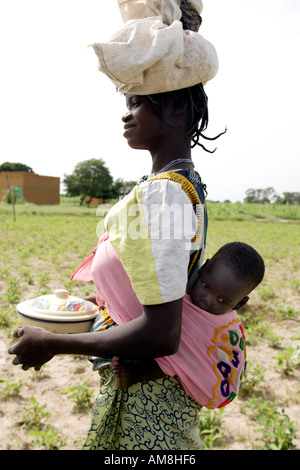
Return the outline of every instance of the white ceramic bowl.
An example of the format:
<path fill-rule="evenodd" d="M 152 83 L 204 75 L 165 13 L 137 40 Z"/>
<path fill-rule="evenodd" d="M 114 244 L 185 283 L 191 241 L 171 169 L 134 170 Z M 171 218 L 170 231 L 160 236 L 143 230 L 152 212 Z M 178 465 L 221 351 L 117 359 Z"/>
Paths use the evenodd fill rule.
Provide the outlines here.
<path fill-rule="evenodd" d="M 26 325 L 31 326 L 36 326 L 44 328 L 51 332 L 68 334 L 88 332 L 95 318 L 99 312 L 99 308 L 93 303 L 74 296 L 69 296 L 67 291 L 62 289 L 58 289 L 51 295 L 47 295 L 27 300 L 18 304 L 17 308 L 19 327 Z"/>

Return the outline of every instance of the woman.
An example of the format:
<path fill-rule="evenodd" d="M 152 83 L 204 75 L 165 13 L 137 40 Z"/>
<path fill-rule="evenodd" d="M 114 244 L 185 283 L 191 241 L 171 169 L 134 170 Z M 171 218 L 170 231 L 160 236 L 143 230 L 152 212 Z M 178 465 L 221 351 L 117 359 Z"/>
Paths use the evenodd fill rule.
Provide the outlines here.
<path fill-rule="evenodd" d="M 92 273 L 96 288 L 98 302 L 119 326 L 92 333 L 73 335 L 57 335 L 38 328 L 23 327 L 13 333 L 20 340 L 8 350 L 10 354 L 16 354 L 12 364 L 21 364 L 24 370 L 33 367 L 37 370 L 57 354 L 81 354 L 89 356 L 108 357 L 118 356 L 123 358 L 145 360 L 174 354 L 179 346 L 181 330 L 182 300 L 186 290 L 193 280 L 202 261 L 206 234 L 206 218 L 204 200 L 204 188 L 199 175 L 194 171 L 191 156 L 191 147 L 197 144 L 208 122 L 207 99 L 201 84 L 186 89 L 150 95 L 125 94 L 128 112 L 123 118 L 125 139 L 132 148 L 148 150 L 152 158 L 152 174 L 137 185 L 132 192 L 112 208 L 106 219 L 107 234 L 99 244 L 93 263 Z M 121 450 L 144 449 L 200 449 L 200 442 L 198 432 L 198 406 L 185 392 L 178 380 L 173 377 L 166 377 L 145 383 L 139 383 L 126 390 L 116 390 L 113 372 L 107 366 L 101 372 L 103 383 L 95 405 L 93 422 L 84 447 L 88 449 L 117 449 Z M 194 209 L 186 187 L 193 185 L 200 203 Z M 172 176 L 177 175 L 174 181 L 164 174 L 168 170 Z M 126 318 L 126 313 L 131 312 L 132 318 Z M 201 233 L 197 233 L 200 218 Z"/>

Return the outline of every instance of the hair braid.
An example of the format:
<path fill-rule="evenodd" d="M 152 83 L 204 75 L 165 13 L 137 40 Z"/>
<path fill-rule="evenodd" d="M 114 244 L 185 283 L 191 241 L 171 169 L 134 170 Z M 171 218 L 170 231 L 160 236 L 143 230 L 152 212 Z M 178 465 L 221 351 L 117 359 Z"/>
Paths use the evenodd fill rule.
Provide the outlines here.
<path fill-rule="evenodd" d="M 183 29 L 198 32 L 202 22 L 202 18 L 198 14 L 189 1 L 185 0 L 181 0 L 180 7 L 182 14 L 181 21 L 183 25 Z"/>
<path fill-rule="evenodd" d="M 214 137 L 206 137 L 203 133 L 206 129 L 208 125 L 208 99 L 201 82 L 199 84 L 183 89 L 162 93 L 152 95 L 148 95 L 154 111 L 162 120 L 164 124 L 172 128 L 176 128 L 165 121 L 165 103 L 169 97 L 173 97 L 179 93 L 184 93 L 189 105 L 190 115 L 187 124 L 187 129 L 185 132 L 185 136 L 191 139 L 191 148 L 193 148 L 197 145 L 203 148 L 206 152 L 213 153 L 215 152 L 216 148 L 212 151 L 207 149 L 200 141 L 200 138 L 211 141 L 215 140 L 225 133 L 228 129 Z M 181 0 L 180 7 L 182 14 L 181 20 L 184 30 L 188 30 L 198 32 L 203 19 L 201 18 L 188 0 Z"/>

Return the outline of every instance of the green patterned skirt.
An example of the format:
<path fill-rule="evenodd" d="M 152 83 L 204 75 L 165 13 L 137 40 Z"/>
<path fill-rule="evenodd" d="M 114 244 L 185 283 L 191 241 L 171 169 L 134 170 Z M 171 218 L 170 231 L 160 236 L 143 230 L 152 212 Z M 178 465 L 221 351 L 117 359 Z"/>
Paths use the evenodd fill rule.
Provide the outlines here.
<path fill-rule="evenodd" d="M 95 403 L 92 421 L 83 450 L 201 450 L 201 441 L 199 437 L 199 423 L 198 414 L 200 407 L 185 392 L 179 381 L 173 377 L 166 377 L 149 382 L 136 384 L 125 390 L 116 389 L 114 375 L 110 367 L 106 367 L 99 371 L 101 379 L 100 390 Z"/>

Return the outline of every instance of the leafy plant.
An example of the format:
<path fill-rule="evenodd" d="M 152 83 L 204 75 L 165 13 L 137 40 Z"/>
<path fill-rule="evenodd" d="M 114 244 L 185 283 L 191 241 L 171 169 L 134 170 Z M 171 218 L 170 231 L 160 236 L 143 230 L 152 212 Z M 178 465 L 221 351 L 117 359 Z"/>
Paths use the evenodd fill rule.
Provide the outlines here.
<path fill-rule="evenodd" d="M 44 410 L 46 407 L 39 404 L 33 395 L 30 399 L 30 401 L 32 405 L 29 407 L 24 407 L 24 413 L 22 418 L 24 423 L 26 427 L 38 429 L 42 429 L 44 425 L 44 420 L 46 420 L 52 415 L 48 412 Z"/>
<path fill-rule="evenodd" d="M 296 291 L 299 291 L 300 289 L 300 280 L 298 279 L 292 279 L 291 284 L 292 288 Z"/>
<path fill-rule="evenodd" d="M 12 277 L 7 280 L 6 295 L 8 302 L 12 303 L 16 303 L 19 301 L 20 297 L 20 284 L 19 280 L 15 277 Z"/>
<path fill-rule="evenodd" d="M 287 320 L 291 319 L 296 320 L 299 318 L 299 312 L 295 311 L 295 310 L 293 307 L 289 306 L 286 306 L 282 307 L 278 307 L 278 311 L 282 316 L 284 320 Z"/>
<path fill-rule="evenodd" d="M 242 383 L 242 386 L 239 393 L 239 397 L 247 397 L 252 396 L 256 394 L 258 385 L 262 382 L 265 376 L 266 370 L 267 369 L 262 369 L 262 368 L 259 364 L 257 365 L 253 368 L 253 364 L 248 362 L 245 377 Z"/>
<path fill-rule="evenodd" d="M 33 285 L 34 283 L 34 282 L 31 271 L 27 268 L 23 268 L 22 270 L 21 268 L 20 274 L 22 275 L 24 279 L 28 284 L 29 285 Z"/>
<path fill-rule="evenodd" d="M 272 332 L 272 328 L 270 323 L 263 320 L 263 318 L 259 316 L 255 316 L 250 312 L 245 312 L 242 317 L 243 327 L 244 325 L 245 331 L 247 344 L 256 345 L 261 339 L 270 337 Z"/>
<path fill-rule="evenodd" d="M 2 328 L 6 328 L 10 327 L 11 323 L 9 309 L 6 305 L 6 307 L 0 308 L 0 327 Z"/>
<path fill-rule="evenodd" d="M 20 389 L 22 385 L 23 381 L 21 378 L 18 382 L 13 382 L 9 380 L 5 380 L 1 379 L 0 382 L 1 384 L 5 384 L 0 388 L 0 397 L 1 395 L 7 398 L 10 397 L 14 396 L 18 396 L 20 393 Z"/>
<path fill-rule="evenodd" d="M 48 273 L 46 272 L 41 272 L 38 277 L 38 281 L 41 287 L 46 287 L 46 284 L 49 282 L 50 278 Z"/>
<path fill-rule="evenodd" d="M 296 423 L 290 420 L 284 409 L 278 410 L 278 402 L 271 402 L 261 397 L 254 399 L 250 399 L 247 406 L 254 412 L 252 417 L 259 425 L 258 431 L 262 435 L 255 440 L 261 443 L 257 445 L 257 449 L 272 450 L 290 450 L 295 448 L 293 441 L 296 436 L 297 428 Z"/>
<path fill-rule="evenodd" d="M 296 350 L 292 347 L 289 348 L 285 348 L 283 351 L 279 351 L 277 355 L 273 357 L 273 358 L 277 360 L 278 369 L 286 375 L 288 375 L 294 372 L 294 370 L 297 365 L 293 359 L 293 356 Z"/>
<path fill-rule="evenodd" d="M 270 327 L 269 331 L 266 332 L 265 336 L 264 336 L 269 345 L 274 348 L 279 348 L 281 345 L 283 337 L 278 335 L 274 333 L 274 332 Z"/>
<path fill-rule="evenodd" d="M 199 414 L 199 434 L 202 440 L 203 450 L 208 450 L 212 449 L 217 442 L 221 443 L 224 438 L 224 434 L 222 430 L 222 422 L 221 417 L 224 412 L 224 409 L 217 410 L 213 411 L 203 408 Z"/>
<path fill-rule="evenodd" d="M 67 438 L 62 436 L 61 432 L 57 429 L 50 426 L 46 426 L 48 427 L 44 430 L 35 430 L 29 431 L 29 435 L 37 437 L 32 443 L 33 445 L 44 448 L 44 450 L 58 450 L 62 447 L 66 445 Z"/>
<path fill-rule="evenodd" d="M 264 301 L 268 301 L 273 298 L 275 297 L 275 288 L 274 290 L 273 286 L 266 286 L 264 287 L 260 287 L 262 288 L 258 289 L 258 293 L 262 300 Z"/>
<path fill-rule="evenodd" d="M 71 394 L 68 398 L 69 398 L 75 402 L 75 410 L 79 411 L 83 411 L 85 412 L 90 411 L 90 410 L 92 406 L 91 397 L 93 396 L 94 390 L 89 390 L 89 388 L 87 383 L 86 380 L 83 384 L 75 385 L 77 386 L 70 387 L 67 389 L 62 389 L 63 394 L 64 393 Z"/>

